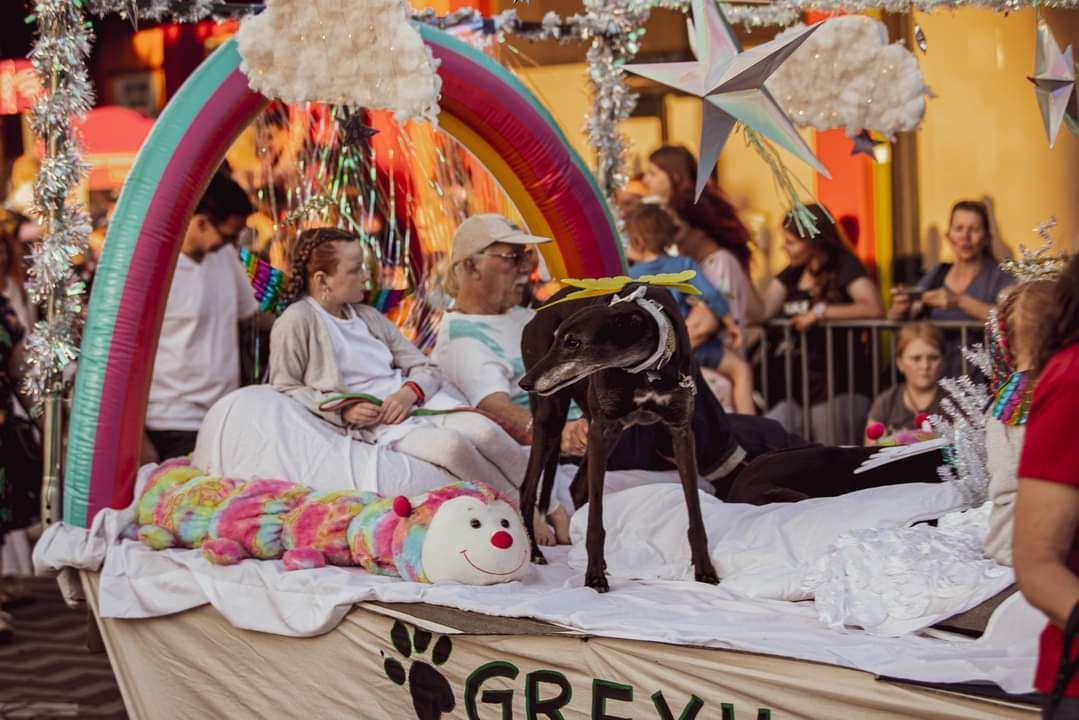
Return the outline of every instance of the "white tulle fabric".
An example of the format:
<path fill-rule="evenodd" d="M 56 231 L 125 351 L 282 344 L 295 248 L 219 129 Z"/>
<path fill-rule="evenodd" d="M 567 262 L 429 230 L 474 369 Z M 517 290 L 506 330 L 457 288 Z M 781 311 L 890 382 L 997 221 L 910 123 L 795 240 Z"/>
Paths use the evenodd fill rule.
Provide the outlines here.
<path fill-rule="evenodd" d="M 805 577 L 805 592 L 814 595 L 818 618 L 829 627 L 857 626 L 874 635 L 898 636 L 919 630 L 974 607 L 1009 586 L 1014 580 L 1013 571 L 985 557 L 983 551 L 991 503 L 978 508 L 950 514 L 941 518 L 937 527 L 927 525 L 899 528 L 859 529 L 841 534 Z"/>
<path fill-rule="evenodd" d="M 415 118 L 436 122 L 441 81 L 436 72 L 438 64 L 415 28 L 408 23 L 406 0 L 267 0 L 264 12 L 244 19 L 236 36 L 242 69 L 252 88 L 267 96 L 291 103 L 314 101 L 393 111 L 400 122 Z"/>
<path fill-rule="evenodd" d="M 863 129 L 874 130 L 892 138 L 895 133 L 913 130 L 920 124 L 925 111 L 925 96 L 930 93 L 914 55 L 900 43 L 888 44 L 887 29 L 883 23 L 865 16 L 851 15 L 827 20 L 771 77 L 766 86 L 796 124 L 821 130 L 843 128 L 851 137 Z M 802 25 L 796 25 L 780 34 L 793 32 Z"/>

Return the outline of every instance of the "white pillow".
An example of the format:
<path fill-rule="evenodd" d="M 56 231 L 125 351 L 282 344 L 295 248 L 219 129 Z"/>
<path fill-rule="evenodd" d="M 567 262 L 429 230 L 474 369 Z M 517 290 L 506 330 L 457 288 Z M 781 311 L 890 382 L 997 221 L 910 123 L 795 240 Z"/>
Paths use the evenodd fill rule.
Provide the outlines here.
<path fill-rule="evenodd" d="M 796 503 L 779 503 L 762 506 L 727 504 L 710 495 L 700 494 L 703 518 L 708 534 L 710 554 L 725 589 L 752 597 L 795 601 L 811 598 L 803 586 L 803 576 L 839 535 L 852 529 L 902 527 L 921 520 L 935 518 L 962 507 L 962 499 L 954 486 L 944 483 L 916 483 L 868 489 L 833 498 L 815 498 Z M 693 579 L 687 535 L 688 523 L 682 488 L 676 485 L 652 485 L 627 490 L 604 497 L 605 557 L 611 576 L 641 579 Z M 587 526 L 587 509 L 582 507 L 574 516 L 570 529 L 574 546 L 569 556 L 571 565 L 582 569 L 586 563 L 584 537 Z"/>

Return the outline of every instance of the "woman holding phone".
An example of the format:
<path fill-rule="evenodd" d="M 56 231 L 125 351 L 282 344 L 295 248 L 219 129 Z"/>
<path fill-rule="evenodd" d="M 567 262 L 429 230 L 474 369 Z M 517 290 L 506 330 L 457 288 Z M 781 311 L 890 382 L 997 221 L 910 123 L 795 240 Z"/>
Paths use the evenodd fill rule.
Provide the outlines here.
<path fill-rule="evenodd" d="M 963 200 L 953 206 L 946 236 L 953 249 L 955 263 L 938 263 L 925 274 L 914 288 L 897 287 L 892 290 L 892 306 L 887 315 L 891 320 L 926 319 L 933 321 L 955 321 L 972 320 L 984 322 L 1002 290 L 1014 283 L 1016 279 L 1000 267 L 991 251 L 991 234 L 987 209 L 983 202 Z M 950 376 L 960 373 L 960 334 L 951 331 L 947 336 L 944 374 Z"/>

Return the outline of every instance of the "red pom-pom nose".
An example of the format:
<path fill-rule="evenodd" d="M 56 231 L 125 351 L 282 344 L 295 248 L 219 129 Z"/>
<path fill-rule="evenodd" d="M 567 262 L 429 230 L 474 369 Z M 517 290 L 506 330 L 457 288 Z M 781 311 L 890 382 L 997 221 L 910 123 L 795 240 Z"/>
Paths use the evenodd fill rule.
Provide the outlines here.
<path fill-rule="evenodd" d="M 405 518 L 410 516 L 413 509 L 410 500 L 404 496 L 398 496 L 394 498 L 392 506 L 395 514 L 400 517 Z"/>
<path fill-rule="evenodd" d="M 875 422 L 868 425 L 865 432 L 866 435 L 869 439 L 874 440 L 878 439 L 884 435 L 886 427 L 881 423 Z"/>
<path fill-rule="evenodd" d="M 496 548 L 503 549 L 507 549 L 511 547 L 513 543 L 513 538 L 511 534 L 505 531 L 500 530 L 500 531 L 494 533 L 491 537 L 491 542 Z"/>

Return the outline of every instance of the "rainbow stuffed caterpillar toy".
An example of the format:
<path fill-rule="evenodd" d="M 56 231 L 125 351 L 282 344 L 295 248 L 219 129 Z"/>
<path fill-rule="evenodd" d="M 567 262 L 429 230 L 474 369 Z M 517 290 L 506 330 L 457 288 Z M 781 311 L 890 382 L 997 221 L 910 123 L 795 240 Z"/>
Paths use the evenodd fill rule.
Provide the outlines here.
<path fill-rule="evenodd" d="M 406 580 L 428 583 L 450 580 L 472 585 L 487 585 L 520 579 L 529 573 L 529 543 L 517 506 L 481 482 L 455 482 L 411 499 L 403 496 L 388 498 L 354 490 L 319 491 L 283 480 L 256 479 L 249 481 L 207 476 L 182 458 L 163 463 L 151 477 L 137 505 L 137 539 L 156 550 L 175 547 L 198 548 L 211 563 L 230 566 L 248 558 L 266 560 L 281 559 L 288 570 L 316 568 L 328 565 L 357 566 L 373 573 L 398 576 Z"/>

